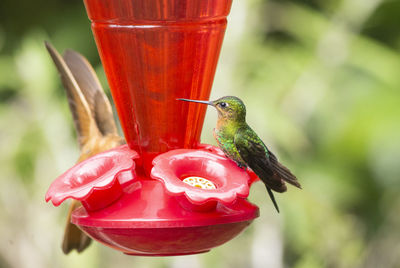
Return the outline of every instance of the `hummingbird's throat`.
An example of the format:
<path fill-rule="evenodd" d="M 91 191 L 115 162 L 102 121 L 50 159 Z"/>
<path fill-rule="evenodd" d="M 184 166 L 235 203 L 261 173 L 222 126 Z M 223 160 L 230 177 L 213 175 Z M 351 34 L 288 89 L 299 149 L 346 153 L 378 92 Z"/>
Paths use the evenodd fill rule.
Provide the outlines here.
<path fill-rule="evenodd" d="M 218 118 L 217 125 L 216 129 L 223 132 L 227 135 L 234 135 L 238 128 L 246 124 L 246 123 L 239 120 L 237 120 L 221 116 L 221 117 Z"/>

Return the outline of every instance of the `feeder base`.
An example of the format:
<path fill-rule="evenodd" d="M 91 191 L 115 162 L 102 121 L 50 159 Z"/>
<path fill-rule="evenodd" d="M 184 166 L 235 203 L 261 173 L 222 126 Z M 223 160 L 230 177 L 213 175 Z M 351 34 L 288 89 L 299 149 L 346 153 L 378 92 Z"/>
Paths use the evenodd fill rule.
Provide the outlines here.
<path fill-rule="evenodd" d="M 83 206 L 72 212 L 72 222 L 91 237 L 101 243 L 129 255 L 146 256 L 172 256 L 204 253 L 215 247 L 219 246 L 234 238 L 246 228 L 259 214 L 258 208 L 244 199 L 239 199 L 229 207 L 218 203 L 215 210 L 205 212 L 191 211 L 181 207 L 174 197 L 167 194 L 162 184 L 156 180 L 143 179 L 139 181 L 141 186 L 133 187 L 133 190 L 127 192 L 118 200 L 102 210 L 94 211 L 87 211 Z"/>
<path fill-rule="evenodd" d="M 178 254 L 180 253 L 175 254 L 169 253 L 164 254 L 160 253 L 156 254 L 148 254 L 130 253 L 124 253 L 124 254 L 132 256 L 156 257 L 160 257 L 177 256 L 181 256 L 190 255 L 206 253 L 210 251 L 211 250 L 206 250 L 202 251 L 195 252 L 183 253 Z"/>

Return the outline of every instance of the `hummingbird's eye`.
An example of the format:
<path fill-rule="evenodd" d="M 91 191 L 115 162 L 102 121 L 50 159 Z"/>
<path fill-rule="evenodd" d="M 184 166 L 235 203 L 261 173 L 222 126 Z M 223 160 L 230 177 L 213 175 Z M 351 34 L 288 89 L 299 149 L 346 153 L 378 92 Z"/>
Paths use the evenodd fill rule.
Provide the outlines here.
<path fill-rule="evenodd" d="M 228 104 L 224 102 L 222 102 L 218 105 L 220 105 L 220 107 L 224 108 L 228 106 Z"/>

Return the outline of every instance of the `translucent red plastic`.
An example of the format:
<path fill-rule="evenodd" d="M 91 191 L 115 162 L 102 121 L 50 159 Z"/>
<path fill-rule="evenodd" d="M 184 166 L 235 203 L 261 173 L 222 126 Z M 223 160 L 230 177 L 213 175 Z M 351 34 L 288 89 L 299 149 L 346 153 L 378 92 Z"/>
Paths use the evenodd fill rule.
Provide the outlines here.
<path fill-rule="evenodd" d="M 231 0 L 120 0 L 116 1 L 106 0 L 85 0 L 87 11 L 92 23 L 92 28 L 103 65 L 105 69 L 124 133 L 129 146 L 141 154 L 146 174 L 150 173 L 152 159 L 158 154 L 172 149 L 185 148 L 192 148 L 199 142 L 206 109 L 203 105 L 188 105 L 175 99 L 178 98 L 208 99 L 226 27 L 226 18 L 231 8 Z"/>

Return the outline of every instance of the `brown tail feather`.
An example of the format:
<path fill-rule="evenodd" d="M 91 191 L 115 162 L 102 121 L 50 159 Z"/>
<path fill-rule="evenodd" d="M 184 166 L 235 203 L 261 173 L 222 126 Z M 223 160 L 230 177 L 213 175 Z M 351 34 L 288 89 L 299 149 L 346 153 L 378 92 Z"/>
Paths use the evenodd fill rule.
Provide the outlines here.
<path fill-rule="evenodd" d="M 281 163 L 277 162 L 276 161 L 276 165 L 274 162 L 274 168 L 277 173 L 284 181 L 289 183 L 301 189 L 301 186 L 296 177 L 296 176 L 291 173 L 289 169 L 282 165 Z"/>
<path fill-rule="evenodd" d="M 287 191 L 287 188 L 285 184 L 282 180 L 281 176 L 276 173 L 275 174 L 268 178 L 268 180 L 266 180 L 261 177 L 260 178 L 268 187 L 277 192 L 282 193 Z"/>
<path fill-rule="evenodd" d="M 87 248 L 90 244 L 92 240 L 75 225 L 71 223 L 71 214 L 73 210 L 80 206 L 79 202 L 75 201 L 73 201 L 73 202 L 70 206 L 70 208 L 68 214 L 67 221 L 65 229 L 64 236 L 62 244 L 62 249 L 65 254 L 67 254 L 74 249 L 76 249 L 78 253 L 79 252 L 80 252 Z"/>

